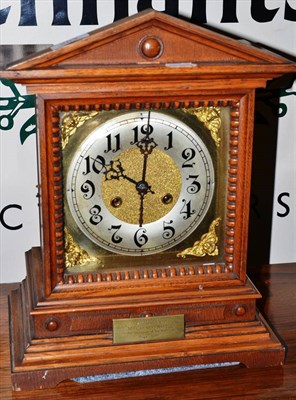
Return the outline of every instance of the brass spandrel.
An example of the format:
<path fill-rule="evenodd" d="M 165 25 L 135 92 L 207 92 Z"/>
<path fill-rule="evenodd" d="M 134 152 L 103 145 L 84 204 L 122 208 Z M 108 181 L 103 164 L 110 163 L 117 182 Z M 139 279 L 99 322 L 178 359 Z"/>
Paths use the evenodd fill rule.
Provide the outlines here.
<path fill-rule="evenodd" d="M 196 108 L 183 109 L 184 112 L 188 114 L 193 115 L 201 122 L 205 125 L 206 128 L 210 131 L 212 139 L 213 139 L 217 147 L 219 147 L 221 139 L 219 136 L 219 131 L 222 123 L 221 114 L 221 107 L 198 107 Z"/>
<path fill-rule="evenodd" d="M 203 257 L 207 255 L 213 256 L 217 256 L 219 253 L 217 243 L 218 245 L 218 237 L 216 233 L 216 227 L 219 225 L 221 218 L 216 218 L 211 224 L 208 232 L 202 235 L 200 239 L 194 242 L 193 246 L 188 248 L 177 254 L 177 257 L 181 257 L 184 258 L 189 255 L 199 257 Z"/>
<path fill-rule="evenodd" d="M 77 128 L 78 128 L 83 125 L 86 121 L 96 116 L 99 112 L 95 111 L 74 111 L 65 114 L 62 119 L 61 128 L 62 145 L 62 149 L 65 149 L 72 135 L 76 132 Z"/>
<path fill-rule="evenodd" d="M 69 269 L 75 266 L 81 266 L 79 267 L 85 266 L 91 263 L 96 263 L 97 266 L 102 264 L 101 260 L 97 257 L 90 256 L 87 251 L 83 249 L 80 245 L 75 242 L 72 236 L 67 228 L 65 228 L 65 266 Z"/>

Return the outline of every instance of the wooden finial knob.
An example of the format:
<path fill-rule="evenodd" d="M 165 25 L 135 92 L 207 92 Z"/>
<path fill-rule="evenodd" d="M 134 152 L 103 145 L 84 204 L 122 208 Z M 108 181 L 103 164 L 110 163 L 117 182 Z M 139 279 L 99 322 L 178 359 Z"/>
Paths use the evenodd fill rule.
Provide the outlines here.
<path fill-rule="evenodd" d="M 163 45 L 162 41 L 158 38 L 154 37 L 148 37 L 143 39 L 140 43 L 140 50 L 143 56 L 147 58 L 154 59 L 159 57 L 162 53 L 163 49 Z"/>
<path fill-rule="evenodd" d="M 235 315 L 239 317 L 245 315 L 246 311 L 247 311 L 245 306 L 241 305 L 239 306 L 237 306 L 235 310 Z"/>
<path fill-rule="evenodd" d="M 46 323 L 46 329 L 51 332 L 52 332 L 58 329 L 60 325 L 58 320 L 57 320 L 53 318 L 51 319 L 49 319 Z"/>

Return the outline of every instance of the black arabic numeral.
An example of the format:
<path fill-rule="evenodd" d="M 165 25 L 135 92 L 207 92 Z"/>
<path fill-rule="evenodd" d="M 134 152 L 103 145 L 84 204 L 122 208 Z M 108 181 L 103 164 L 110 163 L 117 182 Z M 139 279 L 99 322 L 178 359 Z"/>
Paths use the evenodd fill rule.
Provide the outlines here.
<path fill-rule="evenodd" d="M 175 231 L 174 227 L 173 227 L 169 225 L 173 223 L 172 219 L 171 221 L 167 222 L 164 221 L 163 224 L 163 232 L 162 237 L 165 239 L 170 239 L 175 235 Z"/>
<path fill-rule="evenodd" d="M 98 205 L 94 205 L 89 211 L 90 214 L 92 215 L 89 220 L 92 225 L 98 225 L 103 219 L 104 218 L 100 215 L 101 209 L 102 208 Z"/>
<path fill-rule="evenodd" d="M 93 182 L 89 180 L 86 180 L 81 186 L 81 192 L 84 193 L 83 198 L 87 200 L 91 199 L 95 193 L 95 187 Z"/>
<path fill-rule="evenodd" d="M 107 138 L 107 149 L 103 151 L 105 152 L 103 153 L 109 153 L 107 152 L 111 151 L 114 153 L 120 150 L 120 135 L 119 133 L 115 135 L 113 139 L 111 134 L 107 135 L 106 140 Z M 114 149 L 112 145 L 112 144 L 114 144 Z M 115 141 L 115 143 L 111 143 Z"/>
<path fill-rule="evenodd" d="M 111 225 L 111 228 L 108 228 L 109 231 L 115 230 L 115 231 L 112 235 L 111 240 L 113 243 L 118 244 L 121 242 L 122 242 L 123 238 L 121 236 L 117 235 L 117 234 L 120 229 L 122 225 Z"/>
<path fill-rule="evenodd" d="M 139 131 L 138 130 L 138 126 L 137 126 L 131 130 L 135 131 L 134 132 L 134 140 L 129 143 L 132 145 L 136 144 L 139 140 L 139 134 L 138 136 Z"/>
<path fill-rule="evenodd" d="M 189 218 L 194 214 L 197 212 L 194 210 L 192 210 L 191 201 L 191 200 L 187 202 L 186 201 L 184 198 L 182 201 L 184 205 L 183 206 L 180 212 L 180 214 L 186 214 L 183 217 L 185 220 Z"/>
<path fill-rule="evenodd" d="M 86 167 L 84 172 L 81 173 L 84 175 L 88 175 L 86 174 L 90 173 L 91 170 L 90 165 L 90 156 L 86 156 L 88 157 L 84 158 L 85 162 L 85 167 Z"/>
<path fill-rule="evenodd" d="M 201 187 L 201 186 L 200 182 L 197 181 L 197 177 L 198 179 L 199 175 L 189 175 L 189 177 L 185 180 L 193 179 L 193 180 L 189 186 L 187 188 L 187 192 L 190 194 L 196 194 L 200 191 Z"/>
<path fill-rule="evenodd" d="M 142 228 L 141 228 L 137 230 L 134 236 L 134 241 L 136 245 L 137 246 L 141 248 L 143 246 L 148 242 L 148 238 L 146 234 L 147 233 L 146 229 Z"/>
<path fill-rule="evenodd" d="M 182 163 L 182 168 L 190 168 L 194 166 L 195 165 L 194 161 L 193 163 L 189 163 L 195 156 L 196 155 L 196 151 L 192 148 L 187 148 L 183 150 L 182 154 L 182 158 L 185 160 L 183 164 Z"/>
<path fill-rule="evenodd" d="M 164 150 L 168 150 L 172 148 L 173 148 L 173 133 L 171 130 L 171 132 L 167 134 L 168 140 L 168 145 L 164 147 Z"/>
<path fill-rule="evenodd" d="M 141 133 L 145 135 L 150 135 L 153 131 L 154 129 L 152 125 L 150 124 L 146 124 L 142 126 L 141 129 Z"/>
<path fill-rule="evenodd" d="M 149 135 L 153 132 L 153 128 L 152 125 L 149 124 L 149 128 L 147 124 L 146 124 L 142 126 L 141 126 L 140 130 L 142 134 Z M 137 125 L 136 127 L 131 130 L 134 132 L 134 140 L 129 143 L 132 145 L 133 145 L 139 142 L 139 128 Z"/>
<path fill-rule="evenodd" d="M 88 156 L 84 158 L 85 162 L 85 171 L 81 173 L 84 175 L 90 174 L 89 173 L 92 171 L 98 174 L 100 174 L 102 170 L 105 166 L 105 160 L 102 156 L 98 155 L 95 159 L 89 156 Z"/>

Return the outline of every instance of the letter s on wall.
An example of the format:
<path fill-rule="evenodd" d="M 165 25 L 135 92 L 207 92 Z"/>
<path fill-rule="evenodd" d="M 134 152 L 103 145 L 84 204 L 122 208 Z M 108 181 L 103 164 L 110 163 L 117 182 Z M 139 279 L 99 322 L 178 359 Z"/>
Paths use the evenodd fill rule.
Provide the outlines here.
<path fill-rule="evenodd" d="M 282 217 L 287 217 L 290 212 L 290 207 L 281 199 L 284 197 L 290 197 L 290 194 L 288 192 L 284 192 L 279 194 L 277 199 L 279 204 L 286 209 L 284 210 L 286 211 L 282 212 L 283 213 L 277 212 L 277 216 Z"/>

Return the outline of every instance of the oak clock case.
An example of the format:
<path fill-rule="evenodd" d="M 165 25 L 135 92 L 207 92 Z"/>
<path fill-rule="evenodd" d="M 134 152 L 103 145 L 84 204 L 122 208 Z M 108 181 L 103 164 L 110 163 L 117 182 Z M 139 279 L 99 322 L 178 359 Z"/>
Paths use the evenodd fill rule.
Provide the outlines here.
<path fill-rule="evenodd" d="M 223 141 L 227 144 L 227 126 L 229 122 L 229 107 L 201 107 L 197 109 L 141 109 L 129 111 L 69 112 L 60 114 L 63 148 L 64 199 L 65 209 L 66 264 L 68 273 L 111 268 L 116 269 L 126 265 L 130 268 L 146 265 L 167 267 L 180 263 L 180 258 L 209 259 L 212 263 L 221 251 L 218 242 L 218 235 L 225 196 L 225 157 L 220 145 L 222 138 L 214 136 L 214 129 L 217 134 L 223 131 Z M 215 225 L 214 234 L 205 241 L 202 252 L 190 255 L 189 248 L 204 234 L 208 232 L 211 223 Z M 212 113 L 211 122 L 207 127 L 197 118 Z M 74 117 L 80 121 L 78 128 L 70 124 Z"/>

